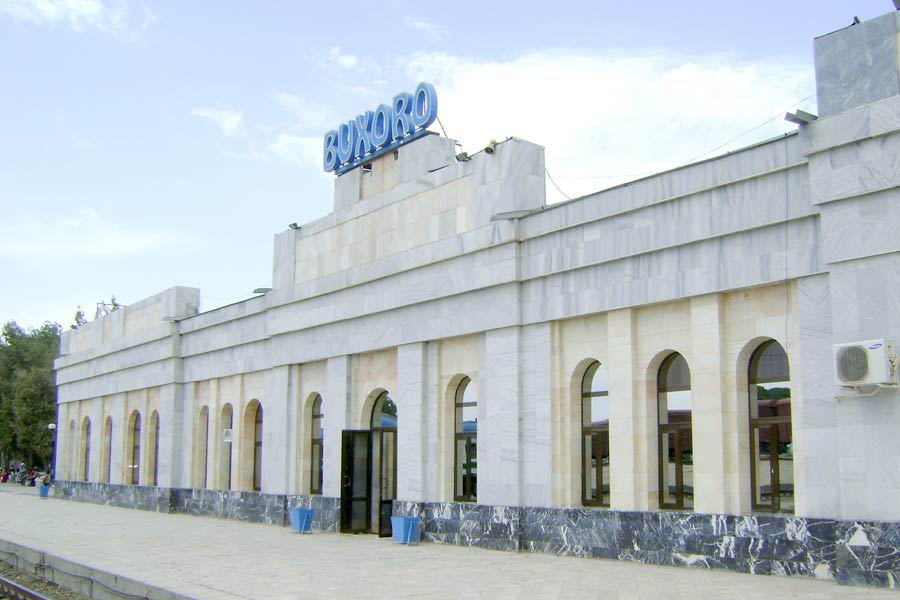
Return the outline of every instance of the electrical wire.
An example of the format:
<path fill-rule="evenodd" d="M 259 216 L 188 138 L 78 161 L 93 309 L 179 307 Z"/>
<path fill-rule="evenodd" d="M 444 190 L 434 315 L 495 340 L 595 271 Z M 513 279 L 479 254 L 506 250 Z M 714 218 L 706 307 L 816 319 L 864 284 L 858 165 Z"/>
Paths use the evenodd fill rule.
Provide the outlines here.
<path fill-rule="evenodd" d="M 550 181 L 560 194 L 561 194 L 568 200 L 572 200 L 572 198 L 563 192 L 556 183 L 545 166 L 545 172 L 547 176 Z"/>
<path fill-rule="evenodd" d="M 810 95 L 791 105 L 791 106 L 756 126 L 746 131 L 711 150 L 697 156 L 685 162 L 682 166 L 689 164 L 726 146 L 752 132 L 783 116 L 791 108 L 799 105 L 815 96 L 815 94 Z"/>
<path fill-rule="evenodd" d="M 805 102 L 815 96 L 815 94 L 811 94 L 794 103 L 789 107 L 763 122 L 743 132 L 737 136 L 712 149 L 701 154 L 687 161 L 679 166 L 685 166 L 726 146 L 756 130 L 781 117 L 791 108 L 802 105 Z M 656 173 L 651 172 L 643 173 L 621 174 L 610 174 L 583 176 L 561 176 L 560 179 L 592 179 L 646 177 Z"/>
<path fill-rule="evenodd" d="M 439 117 L 436 116 L 436 119 L 442 131 L 445 138 L 450 139 Z"/>

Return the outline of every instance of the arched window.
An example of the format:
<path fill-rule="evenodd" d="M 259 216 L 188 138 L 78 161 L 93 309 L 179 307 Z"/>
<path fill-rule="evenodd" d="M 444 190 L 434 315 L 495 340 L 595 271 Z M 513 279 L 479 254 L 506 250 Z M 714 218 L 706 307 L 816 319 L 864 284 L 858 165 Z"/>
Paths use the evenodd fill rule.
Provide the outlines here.
<path fill-rule="evenodd" d="M 111 460 L 113 424 L 112 417 L 108 416 L 105 421 L 104 438 L 102 449 L 102 481 L 106 483 L 111 483 Z"/>
<path fill-rule="evenodd" d="M 159 447 L 160 425 L 159 415 L 157 411 L 152 411 L 150 419 L 150 447 L 151 453 L 149 459 L 149 470 L 151 478 L 150 483 L 151 486 L 158 486 L 159 460 Z"/>
<path fill-rule="evenodd" d="M 752 509 L 779 512 L 794 512 L 790 371 L 787 356 L 781 345 L 772 339 L 760 345 L 751 356 L 748 373 L 749 391 L 750 438 Z"/>
<path fill-rule="evenodd" d="M 689 509 L 693 507 L 693 483 L 691 393 L 691 380 L 689 367 L 681 354 L 673 353 L 664 359 L 659 369 L 657 381 L 658 413 L 658 439 L 659 499 L 661 508 Z"/>
<path fill-rule="evenodd" d="M 465 376 L 458 385 L 455 396 L 455 428 L 454 497 L 456 501 L 467 501 L 474 502 L 477 498 L 477 393 L 469 377 Z"/>
<path fill-rule="evenodd" d="M 139 412 L 135 411 L 131 414 L 129 430 L 129 437 L 127 447 L 128 454 L 127 469 L 128 483 L 134 485 L 139 485 L 140 481 L 140 459 L 141 450 L 140 446 L 141 428 L 141 417 Z"/>
<path fill-rule="evenodd" d="M 226 403 L 222 409 L 220 421 L 223 430 L 219 468 L 219 483 L 218 487 L 221 489 L 230 490 L 232 486 L 231 475 L 232 477 L 232 462 L 233 410 L 231 404 Z"/>
<path fill-rule="evenodd" d="M 90 481 L 90 445 L 91 423 L 89 417 L 85 417 L 82 427 L 82 437 L 83 459 L 83 469 L 82 473 L 83 477 L 83 481 Z"/>
<path fill-rule="evenodd" d="M 199 475 L 198 480 L 198 484 L 200 488 L 204 489 L 208 487 L 208 468 L 207 464 L 209 436 L 209 410 L 208 406 L 204 406 L 200 409 L 198 428 L 198 447 L 197 451 L 198 469 Z"/>
<path fill-rule="evenodd" d="M 589 365 L 582 380 L 581 393 L 582 439 L 582 503 L 586 506 L 610 506 L 609 400 L 607 368 L 596 361 Z"/>
<path fill-rule="evenodd" d="M 244 424 L 244 431 L 251 433 L 247 441 L 252 449 L 252 463 L 250 477 L 250 484 L 253 491 L 261 492 L 262 456 L 263 432 L 263 408 L 258 401 L 254 400 L 247 407 Z"/>
<path fill-rule="evenodd" d="M 310 483 L 310 494 L 318 495 L 322 494 L 323 484 L 323 468 L 324 464 L 323 449 L 323 441 L 324 435 L 323 422 L 324 416 L 321 395 L 317 394 L 312 402 L 311 415 Z"/>

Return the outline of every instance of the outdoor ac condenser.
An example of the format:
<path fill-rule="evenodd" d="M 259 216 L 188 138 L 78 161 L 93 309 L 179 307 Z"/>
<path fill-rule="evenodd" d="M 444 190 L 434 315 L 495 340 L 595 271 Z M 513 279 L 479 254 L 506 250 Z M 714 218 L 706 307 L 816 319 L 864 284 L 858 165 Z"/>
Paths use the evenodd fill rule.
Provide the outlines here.
<path fill-rule="evenodd" d="M 892 344 L 882 339 L 877 339 L 833 345 L 833 350 L 835 365 L 835 384 L 842 387 L 856 387 L 868 385 L 896 385 L 897 379 L 897 360 L 894 354 Z"/>

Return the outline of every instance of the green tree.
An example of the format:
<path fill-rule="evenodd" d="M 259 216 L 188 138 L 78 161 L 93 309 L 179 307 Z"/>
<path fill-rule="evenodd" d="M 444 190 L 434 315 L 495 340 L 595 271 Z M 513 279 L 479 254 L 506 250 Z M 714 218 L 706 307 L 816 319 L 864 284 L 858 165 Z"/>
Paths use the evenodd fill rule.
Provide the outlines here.
<path fill-rule="evenodd" d="M 2 329 L 2 338 L 0 342 L 0 451 L 6 458 L 26 461 L 29 465 L 48 466 L 52 451 L 52 434 L 45 428 L 48 423 L 55 421 L 56 407 L 56 392 L 52 368 L 52 364 L 58 350 L 60 326 L 54 323 L 46 323 L 39 328 L 27 331 L 14 322 L 8 322 Z"/>
<path fill-rule="evenodd" d="M 757 396 L 760 400 L 767 399 L 782 399 L 791 397 L 790 388 L 779 387 L 775 387 L 767 389 L 761 386 L 757 386 Z"/>

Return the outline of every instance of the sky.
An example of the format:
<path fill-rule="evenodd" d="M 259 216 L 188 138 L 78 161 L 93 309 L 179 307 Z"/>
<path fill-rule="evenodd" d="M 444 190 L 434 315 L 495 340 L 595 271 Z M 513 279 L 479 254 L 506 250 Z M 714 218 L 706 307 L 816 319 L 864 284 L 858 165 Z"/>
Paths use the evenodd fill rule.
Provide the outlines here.
<path fill-rule="evenodd" d="M 323 133 L 427 80 L 437 89 L 439 123 L 433 125 L 470 153 L 513 135 L 545 146 L 548 204 L 572 198 L 793 131 L 782 115 L 797 108 L 816 113 L 812 39 L 895 9 L 890 0 L 707 2 L 458 1 L 433 3 L 390 0 L 332 3 L 284 1 L 0 0 L 0 320 L 34 328 L 49 320 L 68 328 L 79 305 L 92 321 L 97 303 L 112 299 L 126 306 L 176 285 L 200 288 L 203 312 L 247 298 L 255 288 L 271 286 L 273 236 L 294 222 L 303 224 L 331 213 L 334 175 L 322 171 Z"/>

